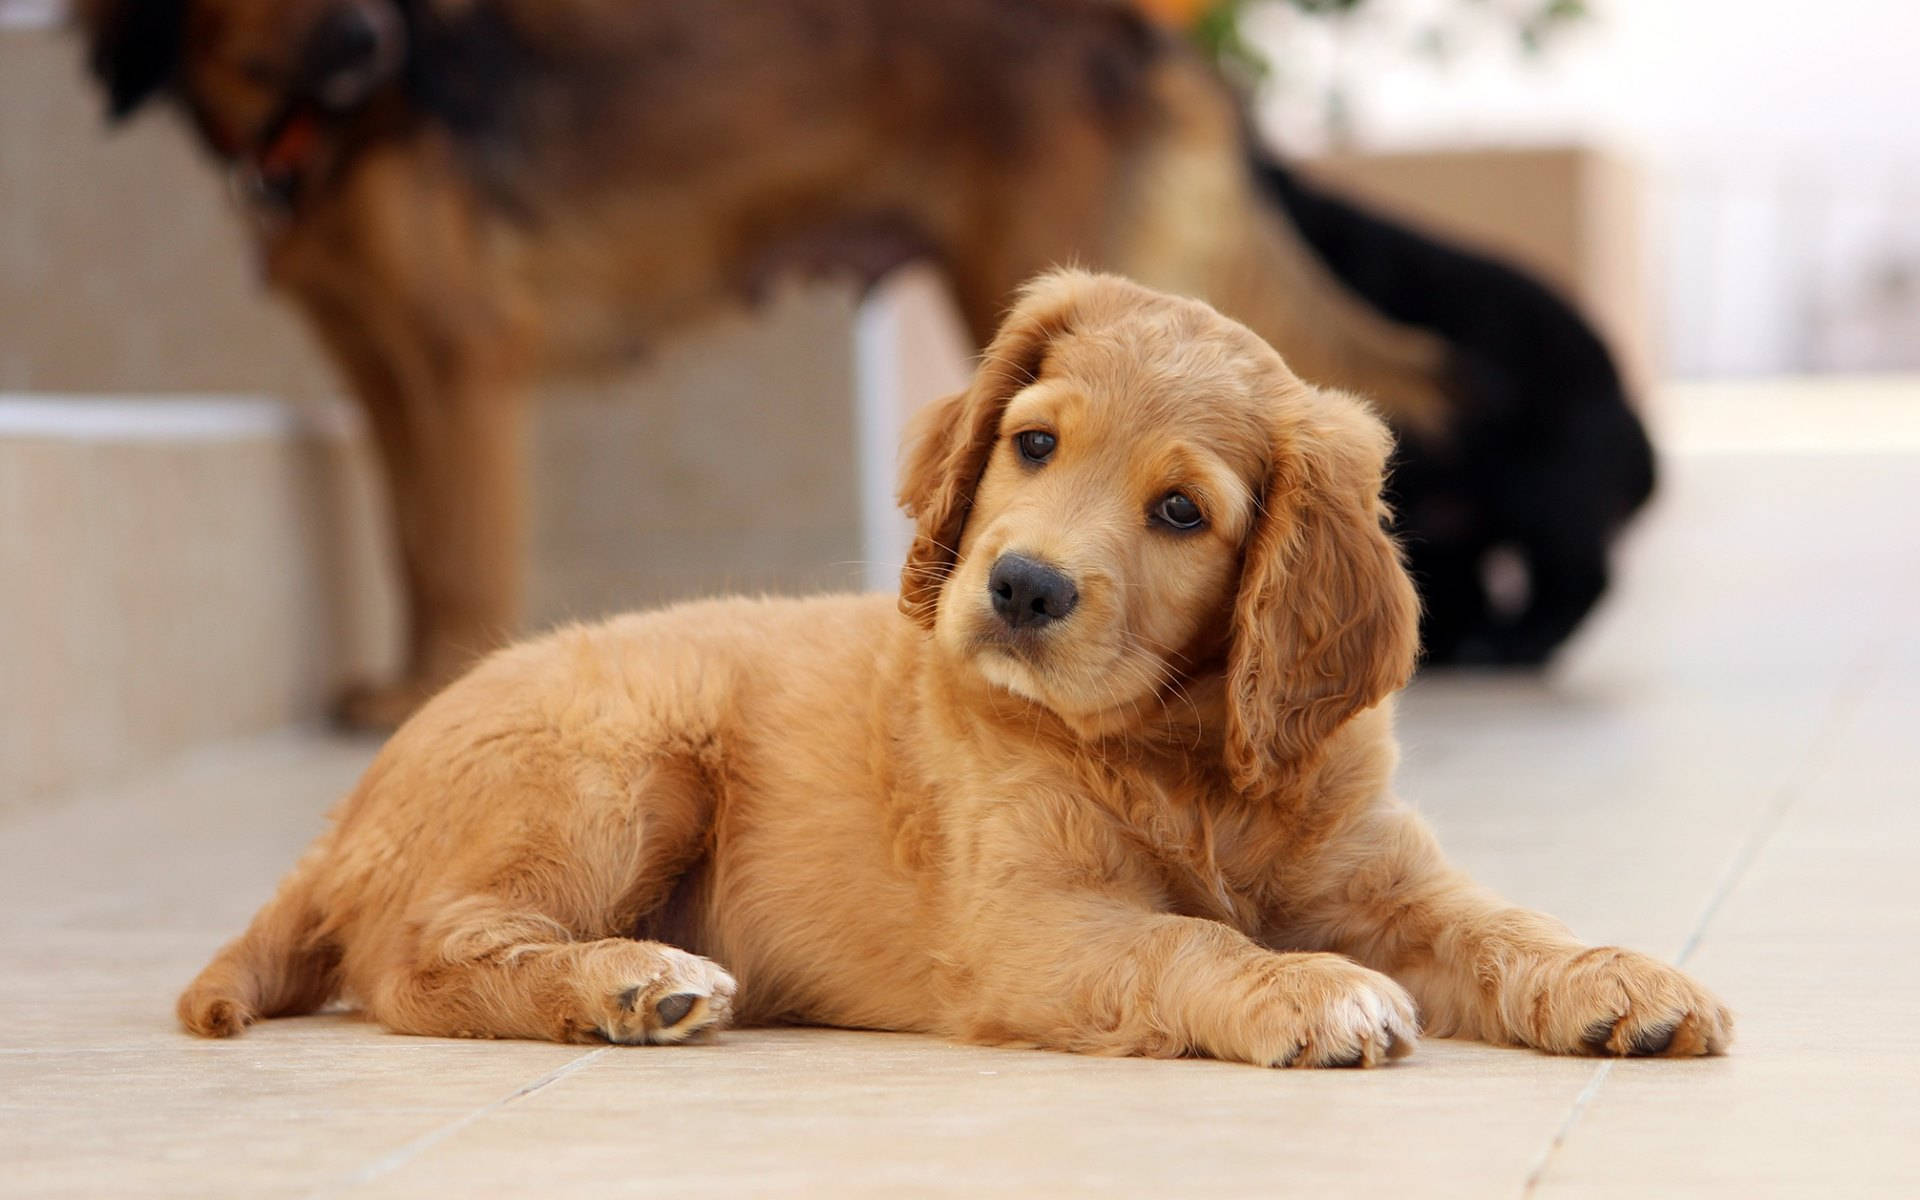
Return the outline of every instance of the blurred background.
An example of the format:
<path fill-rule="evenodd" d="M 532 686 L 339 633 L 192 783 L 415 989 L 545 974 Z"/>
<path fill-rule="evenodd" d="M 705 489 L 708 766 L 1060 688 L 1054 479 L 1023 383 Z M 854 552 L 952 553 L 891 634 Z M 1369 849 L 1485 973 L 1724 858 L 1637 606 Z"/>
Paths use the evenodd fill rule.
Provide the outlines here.
<path fill-rule="evenodd" d="M 1606 255 L 1631 261 L 1641 277 L 1651 360 L 1665 379 L 1920 368 L 1920 127 L 1910 118 L 1915 98 L 1911 65 L 1920 37 L 1912 9 L 1893 0 L 1843 0 L 1818 6 L 1733 0 L 1385 0 L 1265 3 L 1231 5 L 1245 50 L 1266 63 L 1259 110 L 1276 143 L 1295 154 L 1450 154 L 1502 148 L 1559 149 L 1613 156 L 1633 175 L 1623 228 Z M 1462 179 L 1462 212 L 1494 200 Z"/>
<path fill-rule="evenodd" d="M 1913 119 L 1914 17 L 1896 0 L 1838 0 L 1822 5 L 1705 0 L 1140 0 L 1204 46 L 1252 100 L 1264 138 L 1314 179 L 1529 266 L 1572 296 L 1611 338 L 1658 440 L 1669 450 L 1754 439 L 1777 448 L 1887 428 L 1890 379 L 1920 366 L 1920 128 Z M 316 719 L 339 684 L 392 664 L 400 634 L 382 503 L 358 416 L 297 318 L 262 291 L 240 219 L 175 115 L 155 110 L 111 136 L 58 2 L 0 0 L 0 580 L 0 806 L 116 778 L 183 747 Z M 903 416 L 966 378 L 968 349 L 936 274 L 909 268 L 861 302 L 844 286 L 786 285 L 761 310 L 719 318 L 616 380 L 550 389 L 536 419 L 531 593 L 534 625 L 724 590 L 891 587 L 905 532 L 890 499 Z M 1782 406 L 1779 380 L 1810 374 L 1838 381 Z"/>

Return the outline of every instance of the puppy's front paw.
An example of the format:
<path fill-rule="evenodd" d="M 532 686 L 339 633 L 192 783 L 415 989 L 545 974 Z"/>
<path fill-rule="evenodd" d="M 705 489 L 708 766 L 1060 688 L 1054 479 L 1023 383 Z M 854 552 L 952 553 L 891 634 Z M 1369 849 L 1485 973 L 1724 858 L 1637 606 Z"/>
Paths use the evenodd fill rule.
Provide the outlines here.
<path fill-rule="evenodd" d="M 1334 953 L 1290 956 L 1256 987 L 1253 1009 L 1238 1032 L 1245 1054 L 1223 1055 L 1274 1067 L 1373 1067 L 1411 1053 L 1417 1043 L 1418 1022 L 1414 1003 L 1404 988 L 1388 977 Z"/>
<path fill-rule="evenodd" d="M 722 1029 L 730 1022 L 737 985 L 732 976 L 712 961 L 671 947 L 651 946 L 653 961 L 640 970 L 626 972 L 608 985 L 602 982 L 595 998 L 597 1032 L 607 1040 L 619 1044 L 665 1044 L 685 1042 L 705 1032 Z"/>
<path fill-rule="evenodd" d="M 1625 1056 L 1687 1057 L 1725 1053 L 1733 1038 L 1733 1019 L 1726 1007 L 1684 972 L 1645 955 L 1613 947 L 1588 949 L 1547 970 L 1532 999 L 1532 1011 L 1523 1024 L 1535 1035 L 1528 1039 L 1541 1048 L 1561 1053 Z"/>

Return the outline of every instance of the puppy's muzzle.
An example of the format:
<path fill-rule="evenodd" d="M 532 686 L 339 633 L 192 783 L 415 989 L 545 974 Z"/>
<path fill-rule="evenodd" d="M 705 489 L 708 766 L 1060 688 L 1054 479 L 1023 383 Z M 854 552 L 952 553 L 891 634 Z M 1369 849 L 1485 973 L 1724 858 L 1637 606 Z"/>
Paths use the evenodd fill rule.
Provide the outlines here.
<path fill-rule="evenodd" d="M 1079 594 L 1071 578 L 1053 566 L 1018 554 L 1008 553 L 1001 556 L 991 569 L 988 584 L 994 610 L 1011 629 L 1039 629 L 1068 616 L 1078 604 Z"/>

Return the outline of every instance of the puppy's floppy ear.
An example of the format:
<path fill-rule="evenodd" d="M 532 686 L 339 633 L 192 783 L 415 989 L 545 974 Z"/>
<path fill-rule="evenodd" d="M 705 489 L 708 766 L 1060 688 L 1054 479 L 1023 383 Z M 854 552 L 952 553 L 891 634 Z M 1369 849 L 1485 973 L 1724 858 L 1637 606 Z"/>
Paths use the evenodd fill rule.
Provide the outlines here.
<path fill-rule="evenodd" d="M 123 119 L 174 78 L 183 49 L 188 0 L 88 0 L 77 6 L 77 21 L 89 40 L 89 60 L 92 71 L 107 90 L 109 116 L 115 120 Z"/>
<path fill-rule="evenodd" d="M 1290 381 L 1277 413 L 1270 473 L 1255 529 L 1248 543 L 1233 615 L 1228 665 L 1227 765 L 1236 786 L 1245 794 L 1271 794 L 1295 782 L 1318 766 L 1325 740 L 1346 721 L 1405 684 L 1418 651 L 1418 600 L 1396 544 L 1383 526 L 1389 514 L 1380 496 L 1391 437 L 1378 419 L 1359 401 Z"/>
<path fill-rule="evenodd" d="M 976 487 L 998 437 L 1000 417 L 1011 397 L 1038 377 L 1051 341 L 1071 327 L 1079 293 L 1090 277 L 1074 272 L 1055 272 L 1032 282 L 987 349 L 967 390 L 934 403 L 917 414 L 909 429 L 898 499 L 905 512 L 917 522 L 902 576 L 900 610 L 929 630 L 935 622 L 939 594 L 956 561 L 958 547 Z"/>

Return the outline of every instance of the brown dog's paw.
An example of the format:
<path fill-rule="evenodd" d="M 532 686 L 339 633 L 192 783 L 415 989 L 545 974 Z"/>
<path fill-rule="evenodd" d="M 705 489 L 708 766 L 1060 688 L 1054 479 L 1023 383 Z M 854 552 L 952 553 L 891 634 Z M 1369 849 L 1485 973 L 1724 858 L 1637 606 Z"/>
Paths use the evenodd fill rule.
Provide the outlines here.
<path fill-rule="evenodd" d="M 350 731 L 369 733 L 391 733 L 433 695 L 435 689 L 421 682 L 403 680 L 387 684 L 363 684 L 350 687 L 335 702 L 332 713 L 334 724 Z"/>
<path fill-rule="evenodd" d="M 667 946 L 645 946 L 650 961 L 623 973 L 610 989 L 600 983 L 596 1003 L 596 1030 L 604 1039 L 619 1044 L 676 1044 L 725 1027 L 730 1022 L 737 985 L 731 975 L 710 960 Z"/>
<path fill-rule="evenodd" d="M 1621 1056 L 1690 1057 L 1725 1053 L 1733 1038 L 1733 1019 L 1726 1007 L 1684 972 L 1645 955 L 1622 949 L 1606 947 L 1586 950 L 1553 969 L 1534 999 L 1531 1024 L 1536 1036 L 1526 1039 L 1543 1049 L 1564 1053 Z"/>
<path fill-rule="evenodd" d="M 1273 1067 L 1372 1067 L 1410 1054 L 1418 1043 L 1418 1021 L 1414 1002 L 1404 988 L 1388 977 L 1335 954 L 1313 954 L 1289 965 L 1261 983 L 1256 995 L 1256 1011 L 1250 1013 L 1241 1031 L 1245 1053 L 1221 1055 Z"/>

